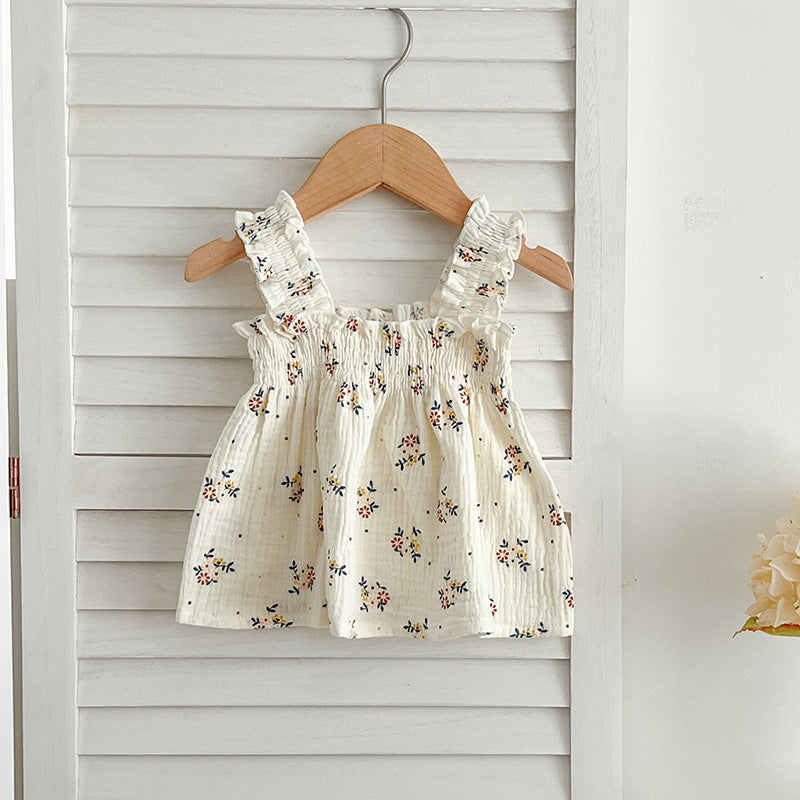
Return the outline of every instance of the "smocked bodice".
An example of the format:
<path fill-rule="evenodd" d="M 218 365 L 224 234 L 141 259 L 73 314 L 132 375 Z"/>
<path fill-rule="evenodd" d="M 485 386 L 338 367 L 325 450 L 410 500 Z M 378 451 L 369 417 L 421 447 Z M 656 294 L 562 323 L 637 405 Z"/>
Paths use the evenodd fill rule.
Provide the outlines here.
<path fill-rule="evenodd" d="M 234 328 L 247 339 L 257 375 L 264 381 L 293 377 L 314 380 L 344 372 L 361 374 L 363 381 L 380 372 L 387 387 L 405 389 L 418 375 L 443 376 L 488 385 L 508 376 L 509 343 L 514 328 L 501 318 L 508 282 L 512 278 L 525 227 L 524 219 L 518 211 L 505 220 L 493 213 L 483 195 L 472 203 L 430 299 L 399 303 L 389 310 L 335 304 L 311 246 L 301 216 L 290 194 L 281 190 L 275 203 L 261 213 L 236 212 L 236 224 L 266 306 L 265 313 L 251 320 L 234 323 Z"/>

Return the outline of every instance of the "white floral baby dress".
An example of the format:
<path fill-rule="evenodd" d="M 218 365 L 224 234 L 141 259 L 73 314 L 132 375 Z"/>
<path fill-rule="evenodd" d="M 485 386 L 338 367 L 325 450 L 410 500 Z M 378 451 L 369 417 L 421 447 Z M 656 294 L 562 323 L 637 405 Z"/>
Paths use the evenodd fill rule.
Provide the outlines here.
<path fill-rule="evenodd" d="M 573 584 L 570 534 L 557 491 L 511 391 L 510 344 L 515 328 L 500 318 L 526 224 L 518 211 L 505 220 L 491 211 L 484 195 L 474 200 L 430 300 L 401 303 L 390 310 L 334 304 L 292 195 L 282 189 L 274 203 L 261 213 L 235 212 L 237 228 L 267 307 L 264 314 L 232 325 L 245 338 L 254 367 L 254 381 L 236 405 L 209 459 L 191 521 L 176 616 L 181 624 L 257 629 L 311 626 L 346 638 L 392 636 L 443 639 L 471 634 L 490 637 L 569 636 L 573 627 Z"/>

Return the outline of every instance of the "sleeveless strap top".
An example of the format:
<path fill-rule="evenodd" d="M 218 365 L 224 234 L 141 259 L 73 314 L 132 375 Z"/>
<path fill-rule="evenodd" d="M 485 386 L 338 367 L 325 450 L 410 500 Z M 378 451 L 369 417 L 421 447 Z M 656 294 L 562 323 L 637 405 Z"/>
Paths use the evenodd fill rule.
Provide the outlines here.
<path fill-rule="evenodd" d="M 246 341 L 254 369 L 253 383 L 238 402 L 209 460 L 192 520 L 177 611 L 179 622 L 226 627 L 318 627 L 338 636 L 404 636 L 444 638 L 465 635 L 529 637 L 572 634 L 573 620 L 571 540 L 559 496 L 511 390 L 510 343 L 515 328 L 501 317 L 526 226 L 521 212 L 498 217 L 482 195 L 473 201 L 430 299 L 402 302 L 389 309 L 335 304 L 292 195 L 281 189 L 274 203 L 259 213 L 236 211 L 235 222 L 266 310 L 232 326 Z"/>
<path fill-rule="evenodd" d="M 496 330 L 512 333 L 514 328 L 501 320 L 508 283 L 514 275 L 515 263 L 527 228 L 521 212 L 513 212 L 506 221 L 491 211 L 484 195 L 478 197 L 470 208 L 448 259 L 442 268 L 437 287 L 429 299 L 397 304 L 393 309 L 336 306 L 314 253 L 302 218 L 291 195 L 282 189 L 274 204 L 261 213 L 235 212 L 236 227 L 257 278 L 257 286 L 277 329 L 293 336 L 305 329 L 305 321 L 314 314 L 335 315 L 353 320 L 396 321 L 430 319 L 434 328 L 440 319 L 459 334 L 471 327 L 496 344 Z M 247 336 L 248 331 L 240 326 L 236 329 Z"/>

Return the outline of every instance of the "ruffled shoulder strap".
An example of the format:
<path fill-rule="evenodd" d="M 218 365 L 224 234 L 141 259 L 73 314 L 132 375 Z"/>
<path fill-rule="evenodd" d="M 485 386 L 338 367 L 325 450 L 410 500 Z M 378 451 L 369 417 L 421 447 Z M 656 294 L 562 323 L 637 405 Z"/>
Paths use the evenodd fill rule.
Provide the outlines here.
<path fill-rule="evenodd" d="M 454 318 L 476 324 L 498 322 L 506 302 L 508 285 L 514 273 L 526 227 L 525 218 L 516 210 L 505 219 L 491 211 L 485 196 L 481 195 L 472 203 L 456 241 L 450 261 L 446 264 L 431 300 L 431 315 Z"/>
<path fill-rule="evenodd" d="M 281 189 L 275 202 L 260 213 L 235 211 L 235 225 L 256 278 L 259 291 L 265 302 L 267 311 L 279 322 L 302 316 L 303 312 L 314 310 L 334 311 L 334 305 L 329 289 L 319 269 L 306 232 L 303 219 L 291 194 Z"/>

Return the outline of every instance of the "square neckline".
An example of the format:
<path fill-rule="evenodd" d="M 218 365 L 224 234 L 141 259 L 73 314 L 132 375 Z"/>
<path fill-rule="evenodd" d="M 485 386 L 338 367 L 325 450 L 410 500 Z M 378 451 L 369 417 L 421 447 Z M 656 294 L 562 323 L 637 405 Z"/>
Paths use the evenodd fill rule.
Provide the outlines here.
<path fill-rule="evenodd" d="M 427 299 L 418 298 L 398 302 L 387 308 L 376 306 L 360 306 L 336 300 L 330 289 L 326 275 L 316 255 L 316 248 L 308 233 L 307 224 L 298 208 L 292 195 L 286 189 L 280 189 L 276 205 L 282 203 L 297 220 L 296 234 L 303 237 L 307 256 L 322 287 L 329 305 L 328 309 L 317 309 L 311 311 L 329 312 L 334 316 L 344 321 L 357 320 L 359 324 L 370 324 L 381 325 L 385 323 L 399 324 L 406 323 L 416 323 L 431 324 L 442 318 L 450 319 L 447 314 L 433 313 L 435 306 L 435 297 L 440 285 L 447 279 L 453 266 L 454 257 L 469 228 L 473 223 L 479 208 L 488 209 L 488 202 L 485 195 L 480 195 L 472 201 L 448 255 L 439 269 L 437 282 Z M 426 316 L 411 316 L 399 319 L 399 312 L 412 314 L 415 308 L 425 309 Z M 372 317 L 373 313 L 387 314 L 387 317 Z M 403 268 L 407 268 L 411 265 L 406 261 Z"/>
<path fill-rule="evenodd" d="M 507 282 L 512 276 L 526 226 L 522 212 L 512 211 L 507 220 L 491 211 L 485 195 L 481 194 L 472 201 L 442 267 L 430 297 L 401 301 L 387 308 L 338 302 L 331 291 L 303 218 L 291 194 L 282 188 L 273 203 L 262 212 L 235 211 L 236 232 L 242 240 L 269 315 L 279 321 L 290 321 L 303 316 L 361 324 L 370 329 L 389 324 L 401 327 L 421 324 L 433 327 L 445 320 L 461 327 L 480 321 L 498 323 L 505 300 Z"/>

